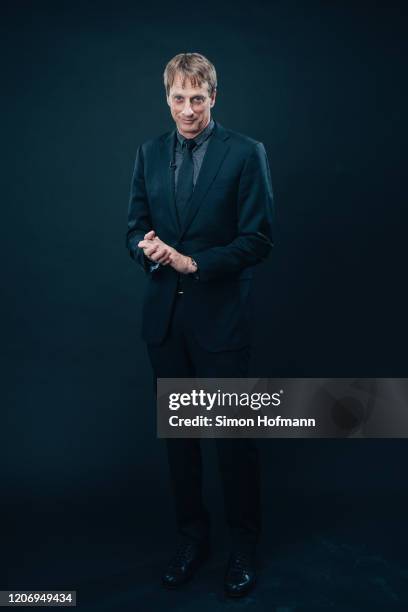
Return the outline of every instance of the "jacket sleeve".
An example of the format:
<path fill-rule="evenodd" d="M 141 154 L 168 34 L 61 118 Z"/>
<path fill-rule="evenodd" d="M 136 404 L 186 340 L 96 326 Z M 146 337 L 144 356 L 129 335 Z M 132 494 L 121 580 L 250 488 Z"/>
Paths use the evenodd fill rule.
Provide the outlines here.
<path fill-rule="evenodd" d="M 199 272 L 199 280 L 203 282 L 233 276 L 241 272 L 244 268 L 255 265 L 267 257 L 273 245 L 272 236 L 273 198 L 270 171 L 265 149 L 262 143 L 258 142 L 254 146 L 244 165 L 239 182 L 238 197 L 238 235 L 230 244 L 210 248 L 206 250 L 190 254 L 197 263 Z"/>
<path fill-rule="evenodd" d="M 157 269 L 160 265 L 149 261 L 145 256 L 143 250 L 137 246 L 139 241 L 143 239 L 145 234 L 152 229 L 152 225 L 149 210 L 144 177 L 144 164 L 142 148 L 140 145 L 137 152 L 131 184 L 129 205 L 128 210 L 128 221 L 126 239 L 126 246 L 129 251 L 130 256 L 140 265 L 146 273 L 150 273 Z"/>

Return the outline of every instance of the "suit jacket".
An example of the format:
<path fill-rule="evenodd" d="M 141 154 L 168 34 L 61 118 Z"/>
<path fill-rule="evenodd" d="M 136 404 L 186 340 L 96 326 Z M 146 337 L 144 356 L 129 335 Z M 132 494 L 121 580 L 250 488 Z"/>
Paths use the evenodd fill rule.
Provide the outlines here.
<path fill-rule="evenodd" d="M 272 210 L 273 198 L 269 167 L 263 144 L 243 135 L 224 128 L 216 122 L 188 208 L 184 225 L 179 225 L 175 203 L 174 182 L 174 145 L 176 129 L 138 147 L 131 187 L 126 244 L 132 258 L 141 264 L 147 275 L 147 284 L 143 307 L 142 324 L 142 337 L 147 343 L 160 344 L 164 339 L 168 330 L 177 289 L 177 273 L 168 265 L 151 272 L 149 264 L 137 244 L 149 230 L 154 229 L 159 238 L 182 253 L 193 257 L 198 264 L 199 280 L 190 275 L 183 276 L 184 302 L 188 326 L 198 342 L 209 351 L 218 351 L 239 349 L 249 344 L 247 297 L 252 274 L 252 267 L 267 257 L 272 247 Z"/>

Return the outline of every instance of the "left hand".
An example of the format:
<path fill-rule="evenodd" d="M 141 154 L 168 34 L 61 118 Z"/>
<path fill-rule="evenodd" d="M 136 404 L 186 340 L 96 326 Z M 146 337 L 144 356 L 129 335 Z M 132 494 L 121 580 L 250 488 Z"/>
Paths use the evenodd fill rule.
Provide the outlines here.
<path fill-rule="evenodd" d="M 187 256 L 183 255 L 174 249 L 172 249 L 172 253 L 170 255 L 170 265 L 178 272 L 182 274 L 188 274 L 196 272 L 197 268 L 192 262 L 191 258 Z"/>

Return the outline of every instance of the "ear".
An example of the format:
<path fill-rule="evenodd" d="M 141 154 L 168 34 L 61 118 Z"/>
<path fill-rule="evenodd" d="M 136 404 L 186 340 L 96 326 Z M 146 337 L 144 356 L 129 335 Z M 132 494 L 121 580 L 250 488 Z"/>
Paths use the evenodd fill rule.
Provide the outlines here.
<path fill-rule="evenodd" d="M 211 108 L 215 105 L 216 93 L 217 95 L 217 90 L 214 90 L 214 91 L 210 98 L 210 108 Z"/>

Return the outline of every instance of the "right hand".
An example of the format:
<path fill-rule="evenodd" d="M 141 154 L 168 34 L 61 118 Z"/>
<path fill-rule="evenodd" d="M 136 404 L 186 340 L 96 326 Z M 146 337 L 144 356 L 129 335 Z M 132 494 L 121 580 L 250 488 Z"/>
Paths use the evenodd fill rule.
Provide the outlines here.
<path fill-rule="evenodd" d="M 145 256 L 154 263 L 159 263 L 162 265 L 168 265 L 170 262 L 172 253 L 175 250 L 159 239 L 154 230 L 151 230 L 145 234 L 144 239 L 138 243 L 138 246 L 143 249 Z"/>

